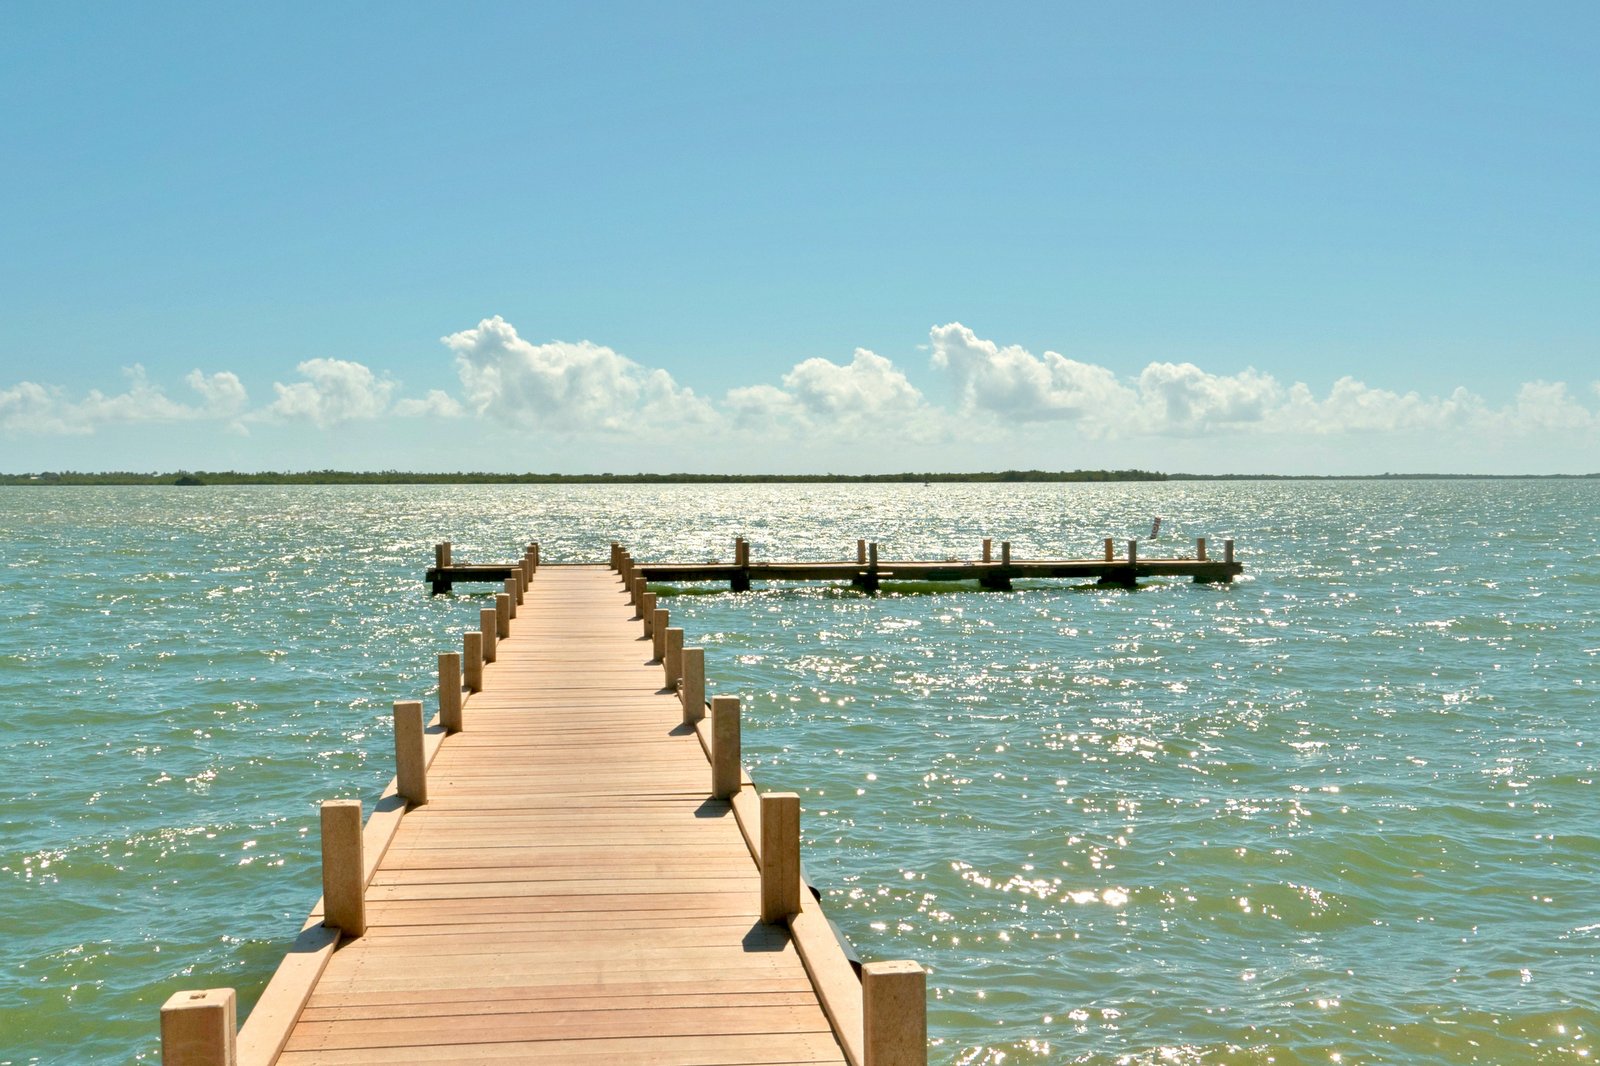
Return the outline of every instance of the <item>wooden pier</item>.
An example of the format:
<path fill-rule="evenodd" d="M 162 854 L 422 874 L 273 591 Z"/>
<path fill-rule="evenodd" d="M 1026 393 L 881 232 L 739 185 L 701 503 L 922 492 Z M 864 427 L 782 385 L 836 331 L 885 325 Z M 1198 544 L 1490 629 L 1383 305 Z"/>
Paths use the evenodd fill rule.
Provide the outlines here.
<path fill-rule="evenodd" d="M 1135 587 L 1140 579 L 1159 577 L 1187 577 L 1198 583 L 1229 583 L 1244 570 L 1235 560 L 1233 540 L 1225 540 L 1222 560 L 1209 559 L 1205 537 L 1197 539 L 1193 557 L 1142 557 L 1137 540 L 1128 540 L 1125 554 L 1117 556 L 1113 539 L 1103 540 L 1101 557 L 1090 559 L 1022 559 L 1013 556 L 1009 542 L 1000 542 L 998 554 L 991 539 L 983 540 L 981 557 L 973 560 L 882 560 L 876 543 L 860 539 L 854 562 L 752 562 L 748 541 L 736 539 L 732 563 L 634 562 L 623 546 L 612 544 L 613 566 L 623 559 L 629 575 L 660 583 L 727 581 L 732 591 L 748 591 L 755 581 L 846 582 L 868 591 L 877 591 L 883 582 L 973 582 L 985 589 L 1008 590 L 1016 579 L 1067 579 L 1078 582 L 1093 581 L 1101 585 Z"/>
<path fill-rule="evenodd" d="M 232 989 L 179 992 L 161 1010 L 165 1066 L 509 1062 L 638 1064 L 831 1063 L 888 1066 L 926 1062 L 925 974 L 914 962 L 879 962 L 855 970 L 799 874 L 799 799 L 795 794 L 757 793 L 739 761 L 739 700 L 722 695 L 706 705 L 704 659 L 638 581 L 601 566 L 538 567 L 532 545 L 456 652 L 440 655 L 439 715 L 425 727 L 419 701 L 395 704 L 397 774 L 363 828 L 358 801 L 329 801 L 322 810 L 324 895 L 242 1029 L 235 1033 Z"/>

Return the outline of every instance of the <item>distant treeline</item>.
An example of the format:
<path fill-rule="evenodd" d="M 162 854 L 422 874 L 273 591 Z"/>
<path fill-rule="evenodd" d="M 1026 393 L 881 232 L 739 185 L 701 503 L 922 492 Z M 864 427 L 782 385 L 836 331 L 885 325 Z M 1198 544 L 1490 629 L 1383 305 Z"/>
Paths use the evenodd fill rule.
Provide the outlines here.
<path fill-rule="evenodd" d="M 1421 473 L 1366 475 L 1314 475 L 1161 473 L 1141 470 L 1079 470 L 1066 471 L 1012 470 L 973 473 L 797 474 L 613 473 L 585 474 L 468 472 L 430 473 L 399 471 L 180 471 L 163 473 L 66 471 L 29 474 L 0 474 L 0 486 L 31 485 L 288 485 L 569 484 L 750 484 L 773 483 L 916 483 L 1047 482 L 1066 483 L 1180 481 L 1447 480 L 1535 478 L 1596 479 L 1600 474 L 1490 475 Z"/>
<path fill-rule="evenodd" d="M 298 472 L 181 471 L 164 473 L 62 471 L 31 474 L 0 474 L 0 485 L 346 485 L 507 484 L 669 484 L 1010 482 L 1114 482 L 1167 480 L 1166 474 L 1139 470 L 1080 470 L 1068 471 L 1012 470 L 980 473 L 800 474 L 609 473 L 589 474 L 462 472 L 424 473 L 389 470 L 376 472 L 321 470 Z"/>

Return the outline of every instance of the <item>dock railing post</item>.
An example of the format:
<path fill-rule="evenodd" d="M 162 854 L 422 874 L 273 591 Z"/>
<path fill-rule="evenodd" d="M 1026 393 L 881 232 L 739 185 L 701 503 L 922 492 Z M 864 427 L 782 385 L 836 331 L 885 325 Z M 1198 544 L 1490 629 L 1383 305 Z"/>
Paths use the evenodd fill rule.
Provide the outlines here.
<path fill-rule="evenodd" d="M 395 701 L 393 705 L 397 792 L 413 808 L 427 803 L 426 765 L 424 751 L 424 724 L 422 703 L 418 701 Z"/>
<path fill-rule="evenodd" d="M 483 691 L 483 636 L 481 631 L 466 631 L 463 635 L 464 686 L 467 692 L 474 693 Z"/>
<path fill-rule="evenodd" d="M 866 565 L 867 561 L 867 543 L 865 539 L 858 539 L 857 544 L 857 565 Z"/>
<path fill-rule="evenodd" d="M 987 564 L 992 562 L 992 538 L 983 538 L 982 543 L 982 562 Z"/>
<path fill-rule="evenodd" d="M 435 564 L 436 568 L 442 568 L 446 565 L 444 559 L 444 545 L 442 541 L 435 544 Z"/>
<path fill-rule="evenodd" d="M 453 651 L 438 654 L 439 688 L 439 720 L 446 733 L 460 732 L 462 728 L 462 678 L 461 655 Z"/>
<path fill-rule="evenodd" d="M 643 604 L 646 593 L 646 583 L 644 577 L 635 577 L 632 586 L 632 595 L 630 601 L 636 608 L 638 617 L 643 617 Z"/>
<path fill-rule="evenodd" d="M 237 999 L 235 990 L 231 988 L 176 992 L 160 1008 L 160 1060 L 163 1066 L 237 1066 Z"/>
<path fill-rule="evenodd" d="M 536 572 L 540 564 L 540 546 L 539 542 L 535 541 L 529 543 L 526 554 L 531 558 L 532 568 Z"/>
<path fill-rule="evenodd" d="M 642 620 L 643 634 L 646 638 L 653 639 L 653 629 L 656 594 L 648 591 L 642 593 L 640 597 L 639 616 Z"/>
<path fill-rule="evenodd" d="M 1010 541 L 1001 541 L 1001 562 L 1002 566 L 1010 566 Z"/>
<path fill-rule="evenodd" d="M 862 968 L 863 1026 L 863 1050 L 864 1066 L 927 1066 L 926 1010 L 926 971 L 915 961 L 884 961 L 867 963 Z"/>
<path fill-rule="evenodd" d="M 665 628 L 665 639 L 663 663 L 665 688 L 675 690 L 683 674 L 684 642 L 684 630 L 680 627 Z"/>
<path fill-rule="evenodd" d="M 801 910 L 800 858 L 800 801 L 797 793 L 764 793 L 760 798 L 761 832 L 761 919 L 769 924 L 781 923 Z"/>
<path fill-rule="evenodd" d="M 510 633 L 511 601 L 512 597 L 505 593 L 497 593 L 495 599 L 495 630 L 497 638 L 502 639 L 509 637 Z"/>
<path fill-rule="evenodd" d="M 514 619 L 517 615 L 517 606 L 522 600 L 520 589 L 520 579 L 516 577 L 508 577 L 505 581 L 504 587 L 508 600 L 508 619 Z"/>
<path fill-rule="evenodd" d="M 740 702 L 737 696 L 713 696 L 711 705 L 712 721 L 712 797 L 719 799 L 729 799 L 741 789 L 740 744 Z"/>
<path fill-rule="evenodd" d="M 484 664 L 496 662 L 497 654 L 498 613 L 496 608 L 481 608 L 480 613 L 480 631 L 482 635 L 482 656 Z"/>
<path fill-rule="evenodd" d="M 650 626 L 652 643 L 653 660 L 664 664 L 665 660 L 667 632 L 670 618 L 668 609 L 662 608 L 655 608 L 652 612 L 652 617 Z"/>
<path fill-rule="evenodd" d="M 1196 544 L 1197 550 L 1197 560 L 1202 562 L 1207 561 L 1207 543 L 1206 538 L 1202 536 L 1197 538 Z"/>
<path fill-rule="evenodd" d="M 1234 541 L 1231 539 L 1224 539 L 1224 562 L 1230 564 L 1234 562 Z"/>
<path fill-rule="evenodd" d="M 868 544 L 868 566 L 870 571 L 876 572 L 879 566 L 879 551 L 877 542 L 873 541 Z"/>
<path fill-rule="evenodd" d="M 357 937 L 364 935 L 366 928 L 364 889 L 365 881 L 362 841 L 362 806 L 360 800 L 329 800 L 321 805 L 321 842 L 324 906 L 324 925 L 339 928 L 346 936 Z"/>
<path fill-rule="evenodd" d="M 705 653 L 703 648 L 694 647 L 683 649 L 682 678 L 679 692 L 682 705 L 682 721 L 686 724 L 692 724 L 703 720 L 705 709 Z"/>
<path fill-rule="evenodd" d="M 441 543 L 440 547 L 441 553 L 441 558 L 440 565 L 444 567 L 449 567 L 453 565 L 452 560 L 452 543 L 448 540 Z"/>
<path fill-rule="evenodd" d="M 1108 537 L 1104 539 L 1103 552 L 1104 550 L 1104 561 L 1111 562 L 1114 560 L 1114 543 L 1113 538 Z"/>
<path fill-rule="evenodd" d="M 1138 542 L 1135 538 L 1128 541 L 1128 563 L 1131 568 L 1137 565 L 1137 558 Z"/>

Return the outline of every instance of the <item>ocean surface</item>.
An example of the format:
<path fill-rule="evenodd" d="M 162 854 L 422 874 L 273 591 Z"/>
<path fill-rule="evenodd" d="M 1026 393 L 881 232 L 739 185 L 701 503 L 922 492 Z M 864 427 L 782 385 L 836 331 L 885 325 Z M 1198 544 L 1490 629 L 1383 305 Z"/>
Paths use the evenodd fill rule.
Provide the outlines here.
<path fill-rule="evenodd" d="M 851 559 L 858 536 L 878 540 L 886 557 L 974 557 L 984 536 L 1011 540 L 1014 557 L 1095 555 L 1102 537 L 1163 535 L 1140 553 L 1193 552 L 1193 537 L 1235 538 L 1247 577 L 1230 587 L 1155 580 L 1133 592 L 1038 582 L 1005 592 L 890 585 L 878 597 L 822 586 L 687 592 L 664 600 L 691 643 L 706 646 L 710 684 L 746 698 L 745 756 L 759 785 L 803 795 L 806 871 L 863 959 L 914 958 L 929 966 L 931 1062 L 1148 1064 L 1565 1063 L 1590 1059 L 1600 1012 L 1600 481 L 1373 482 L 1218 484 L 0 489 L 0 1064 L 155 1062 L 158 1005 L 174 990 L 231 985 L 251 1005 L 319 892 L 315 806 L 326 797 L 374 799 L 391 775 L 390 702 L 431 696 L 436 652 L 458 647 L 485 594 L 429 597 L 421 576 L 436 540 L 452 539 L 458 560 L 506 559 L 537 538 L 545 562 L 603 562 L 614 537 L 644 558 L 727 559 L 742 534 L 757 558 Z"/>

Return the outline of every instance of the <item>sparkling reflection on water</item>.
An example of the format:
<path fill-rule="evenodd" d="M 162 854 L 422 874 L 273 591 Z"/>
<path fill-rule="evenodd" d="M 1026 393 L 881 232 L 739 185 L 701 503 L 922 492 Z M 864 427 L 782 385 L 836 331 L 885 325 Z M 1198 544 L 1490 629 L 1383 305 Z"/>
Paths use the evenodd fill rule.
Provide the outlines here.
<path fill-rule="evenodd" d="M 428 692 L 433 659 L 476 614 L 476 596 L 428 598 L 419 577 L 434 539 L 453 538 L 459 559 L 502 557 L 536 537 L 547 561 L 600 561 L 615 537 L 645 558 L 728 559 L 735 534 L 749 537 L 756 558 L 847 558 L 864 536 L 895 557 L 973 556 L 982 536 L 1009 539 L 1016 556 L 1091 554 L 1102 536 L 1141 536 L 1160 513 L 1164 541 L 1236 537 L 1250 577 L 1230 588 L 1157 581 L 1135 593 L 1041 584 L 1004 594 L 893 585 L 879 597 L 822 587 L 670 595 L 663 602 L 706 653 L 713 686 L 747 697 L 746 756 L 760 785 L 804 796 L 808 873 L 864 958 L 916 957 L 931 966 L 933 1062 L 1560 1062 L 1587 1056 L 1597 1019 L 1596 659 L 1600 656 L 1600 484 L 1592 482 L 1356 482 L 1296 484 L 13 490 L 0 495 L 0 699 L 13 726 L 1 740 L 0 918 L 14 931 L 0 971 L 0 1062 L 152 1059 L 155 1007 L 175 988 L 233 983 L 252 1001 L 316 893 L 314 803 L 332 795 L 374 797 L 389 776 L 388 703 Z"/>

